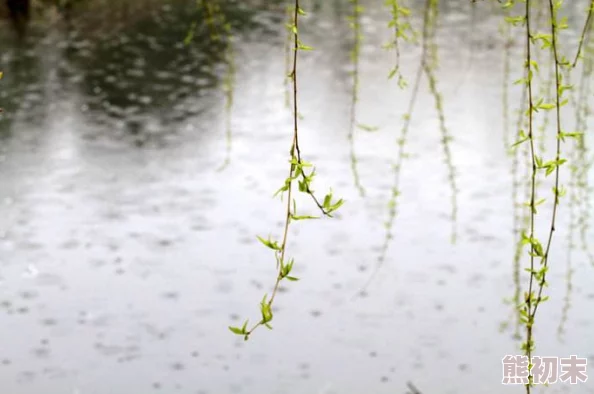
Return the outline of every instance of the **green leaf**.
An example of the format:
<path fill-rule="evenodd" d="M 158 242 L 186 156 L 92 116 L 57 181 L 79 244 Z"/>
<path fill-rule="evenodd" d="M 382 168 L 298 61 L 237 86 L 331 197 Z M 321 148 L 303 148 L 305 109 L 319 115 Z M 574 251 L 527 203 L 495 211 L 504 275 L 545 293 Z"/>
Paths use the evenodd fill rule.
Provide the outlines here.
<path fill-rule="evenodd" d="M 548 167 L 547 168 L 545 174 L 547 176 L 554 172 L 556 168 L 555 166 L 550 166 Z"/>
<path fill-rule="evenodd" d="M 272 320 L 273 317 L 270 305 L 266 304 L 263 304 L 261 309 L 262 315 L 262 320 L 264 324 Z"/>
<path fill-rule="evenodd" d="M 281 268 L 280 277 L 283 278 L 287 278 L 290 273 L 293 267 L 294 261 L 294 259 L 291 259 L 288 264 L 282 266 Z"/>
<path fill-rule="evenodd" d="M 538 63 L 536 61 L 532 60 L 531 59 L 530 64 L 535 70 L 536 71 L 538 72 L 539 70 Z"/>
<path fill-rule="evenodd" d="M 301 180 L 298 183 L 298 187 L 300 192 L 302 192 L 307 193 L 308 189 L 308 186 L 306 182 L 307 181 Z"/>
<path fill-rule="evenodd" d="M 559 138 L 563 140 L 565 137 L 572 138 L 577 138 L 581 137 L 584 133 L 580 132 L 562 132 L 559 134 Z"/>
<path fill-rule="evenodd" d="M 369 132 L 373 132 L 379 130 L 379 127 L 367 125 L 359 123 L 358 122 L 357 127 L 361 129 Z"/>
<path fill-rule="evenodd" d="M 558 189 L 554 187 L 552 189 L 554 194 L 558 196 L 558 197 L 562 197 L 566 195 L 566 189 L 563 187 L 562 187 L 559 189 Z"/>
<path fill-rule="evenodd" d="M 542 246 L 539 242 L 535 240 L 535 241 L 533 244 L 534 249 L 535 253 L 538 257 L 542 257 L 544 254 Z"/>
<path fill-rule="evenodd" d="M 390 72 L 388 75 L 388 79 L 391 79 L 395 76 L 398 71 L 398 67 L 394 67 Z"/>
<path fill-rule="evenodd" d="M 288 191 L 289 188 L 291 183 L 291 179 L 290 178 L 285 180 L 285 184 L 274 193 L 273 197 L 275 197 L 279 194 L 284 193 L 282 192 Z"/>
<path fill-rule="evenodd" d="M 298 48 L 299 50 L 310 51 L 314 49 L 313 47 L 306 45 L 302 44 L 298 44 Z"/>
<path fill-rule="evenodd" d="M 525 142 L 530 138 L 527 137 L 522 139 L 521 139 L 516 142 L 510 146 L 512 147 L 512 148 L 517 146 Z"/>
<path fill-rule="evenodd" d="M 272 320 L 273 316 L 270 304 L 266 302 L 267 295 L 265 294 L 261 302 L 261 304 L 262 324 L 266 324 Z"/>
<path fill-rule="evenodd" d="M 542 103 L 537 106 L 539 109 L 550 110 L 555 108 L 556 107 L 555 104 L 546 103 Z"/>
<path fill-rule="evenodd" d="M 291 219 L 294 220 L 305 220 L 314 219 L 318 219 L 320 218 L 316 216 L 306 215 L 299 215 L 299 216 L 291 214 Z"/>
<path fill-rule="evenodd" d="M 506 22 L 510 23 L 515 26 L 524 22 L 525 21 L 525 17 L 523 16 L 519 16 L 511 17 L 513 16 L 508 16 L 504 18 Z"/>
<path fill-rule="evenodd" d="M 329 212 L 331 212 L 335 211 L 343 205 L 344 201 L 343 199 L 339 199 L 337 202 L 329 207 Z"/>
<path fill-rule="evenodd" d="M 297 159 L 299 158 L 293 157 L 290 161 L 291 164 L 302 167 L 311 167 L 313 164 L 310 162 L 309 162 L 302 160 Z"/>
<path fill-rule="evenodd" d="M 281 248 L 276 241 L 273 241 L 269 239 L 267 240 L 259 236 L 257 236 L 258 240 L 263 244 L 269 248 L 280 252 Z"/>
<path fill-rule="evenodd" d="M 241 328 L 229 326 L 229 330 L 235 334 L 239 335 L 243 335 L 245 334 L 243 330 Z"/>
<path fill-rule="evenodd" d="M 332 195 L 333 194 L 329 193 L 325 196 L 324 200 L 323 205 L 324 208 L 328 208 L 330 204 L 332 196 Z"/>

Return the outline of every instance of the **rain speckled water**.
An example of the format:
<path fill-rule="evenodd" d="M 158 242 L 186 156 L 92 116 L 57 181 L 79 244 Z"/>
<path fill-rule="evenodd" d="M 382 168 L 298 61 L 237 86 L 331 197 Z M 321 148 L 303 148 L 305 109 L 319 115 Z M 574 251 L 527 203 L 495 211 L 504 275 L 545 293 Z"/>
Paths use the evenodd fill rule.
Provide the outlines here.
<path fill-rule="evenodd" d="M 78 20 L 75 14 L 68 31 L 60 19 L 33 22 L 25 42 L 16 41 L 7 21 L 0 25 L 1 106 L 5 109 L 0 122 L 0 387 L 9 394 L 252 393 L 404 393 L 410 380 L 425 394 L 522 392 L 522 387 L 501 386 L 503 356 L 521 352 L 510 331 L 499 330 L 513 309 L 502 300 L 512 295 L 513 217 L 510 164 L 503 145 L 501 110 L 502 58 L 499 18 L 486 2 L 472 6 L 465 1 L 444 2 L 438 39 L 441 61 L 438 77 L 443 94 L 459 188 L 459 240 L 450 245 L 449 190 L 434 105 L 425 83 L 421 88 L 402 174 L 400 208 L 387 258 L 366 297 L 354 297 L 370 276 L 383 241 L 397 137 L 410 94 L 386 79 L 395 57 L 380 47 L 390 37 L 383 2 L 364 1 L 359 121 L 380 128 L 376 133 L 358 131 L 355 138 L 362 181 L 369 193 L 362 199 L 352 183 L 347 136 L 351 95 L 350 35 L 347 1 L 318 1 L 304 6 L 312 13 L 302 24 L 303 41 L 317 49 L 301 56 L 300 75 L 301 149 L 317 168 L 316 190 L 331 188 L 347 201 L 336 218 L 295 224 L 288 244 L 300 281 L 283 288 L 276 305 L 273 331 L 258 331 L 247 343 L 231 334 L 226 326 L 258 318 L 258 302 L 275 279 L 274 258 L 255 238 L 282 232 L 283 205 L 271 196 L 285 180 L 293 117 L 284 104 L 284 7 L 278 2 L 228 2 L 225 10 L 234 25 L 237 70 L 232 117 L 232 159 L 225 171 L 216 171 L 225 159 L 225 107 L 221 87 L 224 70 L 220 47 L 212 46 L 207 32 L 198 30 L 191 45 L 182 44 L 193 18 L 194 1 L 146 1 L 130 6 L 107 6 Z M 556 338 L 565 286 L 567 211 L 563 207 L 551 257 L 550 300 L 539 309 L 536 337 L 538 355 L 589 357 L 589 374 L 594 375 L 594 270 L 580 250 L 574 254 L 574 294 L 564 342 Z M 417 49 L 402 52 L 403 73 L 412 80 L 420 56 Z M 554 384 L 546 392 L 594 393 L 591 381 L 580 385 Z M 582 14 L 577 8 L 571 18 L 578 26 Z"/>

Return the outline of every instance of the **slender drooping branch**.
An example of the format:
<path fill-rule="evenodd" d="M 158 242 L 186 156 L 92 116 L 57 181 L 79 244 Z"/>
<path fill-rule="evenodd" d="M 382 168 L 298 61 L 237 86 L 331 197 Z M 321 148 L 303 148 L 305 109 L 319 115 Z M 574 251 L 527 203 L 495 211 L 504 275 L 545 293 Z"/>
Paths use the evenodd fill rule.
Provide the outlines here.
<path fill-rule="evenodd" d="M 391 19 L 387 25 L 393 29 L 393 38 L 389 43 L 385 45 L 385 49 L 394 49 L 395 55 L 395 62 L 394 67 L 390 71 L 388 76 L 389 80 L 397 75 L 398 85 L 401 88 L 406 87 L 406 82 L 401 72 L 400 62 L 401 54 L 401 40 L 408 42 L 414 40 L 416 35 L 409 20 L 410 13 L 410 9 L 404 6 L 402 0 L 386 0 L 386 6 L 390 7 Z"/>
<path fill-rule="evenodd" d="M 563 132 L 561 125 L 561 106 L 565 104 L 561 99 L 563 92 L 571 87 L 562 84 L 561 66 L 566 66 L 568 62 L 560 58 L 558 44 L 558 31 L 560 27 L 557 18 L 557 12 L 561 5 L 561 1 L 549 0 L 549 6 L 551 21 L 551 35 L 542 34 L 534 35 L 531 30 L 531 20 L 530 16 L 531 4 L 530 0 L 526 0 L 525 18 L 526 28 L 526 43 L 527 53 L 525 66 L 528 74 L 526 82 L 528 87 L 528 106 L 529 128 L 526 140 L 529 141 L 532 167 L 531 181 L 530 212 L 530 232 L 528 236 L 524 235 L 524 243 L 530 245 L 530 261 L 528 290 L 525 294 L 525 302 L 521 307 L 522 322 L 526 325 L 526 342 L 522 345 L 529 362 L 530 372 L 526 390 L 527 394 L 531 393 L 531 388 L 534 382 L 531 368 L 532 353 L 534 349 L 533 329 L 538 306 L 549 298 L 542 295 L 546 282 L 550 250 L 554 233 L 560 196 L 564 193 L 559 190 L 560 166 L 566 161 L 560 158 L 562 141 L 568 134 Z M 545 48 L 550 47 L 554 61 L 555 83 L 556 91 L 554 104 L 544 103 L 542 98 L 535 102 L 533 98 L 532 87 L 533 71 L 538 70 L 538 66 L 531 56 L 531 41 L 541 40 Z M 545 248 L 535 236 L 535 223 L 537 211 L 536 207 L 545 200 L 536 201 L 536 179 L 538 170 L 546 170 L 547 175 L 554 173 L 555 177 L 553 192 L 554 196 L 550 226 Z M 536 154 L 533 121 L 533 113 L 539 110 L 549 110 L 555 108 L 556 118 L 557 139 L 555 160 L 545 162 Z M 537 257 L 540 263 L 537 270 L 536 266 Z"/>
<path fill-rule="evenodd" d="M 511 167 L 512 173 L 512 187 L 513 221 L 513 236 L 516 241 L 513 258 L 513 269 L 512 273 L 514 286 L 513 302 L 515 315 L 516 315 L 514 336 L 520 339 L 520 315 L 517 308 L 521 301 L 521 261 L 523 245 L 521 235 L 529 227 L 529 214 L 521 208 L 524 206 L 519 201 L 524 201 L 530 193 L 530 182 L 526 182 L 526 192 L 520 197 L 522 183 L 520 176 L 520 149 L 511 149 L 512 159 Z M 522 83 L 522 92 L 518 114 L 518 118 L 515 124 L 516 128 L 516 133 L 515 138 L 521 141 L 525 120 L 525 116 L 527 97 L 528 92 L 526 83 Z M 530 177 L 530 166 L 527 166 L 528 172 L 528 180 Z M 529 150 L 525 147 L 524 152 L 526 156 Z M 506 23 L 511 30 L 511 23 L 506 22 Z M 524 75 L 524 79 L 528 78 L 525 70 Z M 506 13 L 506 17 L 509 17 L 509 13 Z M 526 56 L 524 49 L 524 59 Z M 526 161 L 528 163 L 529 157 Z"/>
<path fill-rule="evenodd" d="M 378 259 L 374 269 L 368 280 L 359 292 L 359 294 L 365 294 L 367 289 L 383 266 L 391 240 L 393 239 L 393 228 L 398 212 L 398 198 L 400 195 L 400 185 L 401 171 L 406 157 L 405 148 L 412 117 L 417 100 L 421 78 L 423 74 L 423 69 L 420 65 L 417 71 L 407 112 L 403 117 L 404 121 L 397 143 L 398 147 L 398 151 L 395 164 L 393 166 L 393 182 L 391 190 L 390 199 L 388 203 L 388 218 L 385 224 L 385 235 Z"/>
<path fill-rule="evenodd" d="M 536 201 L 536 184 L 537 168 L 535 146 L 533 124 L 534 109 L 533 94 L 533 69 L 531 45 L 531 29 L 530 20 L 531 0 L 526 0 L 525 11 L 525 19 L 526 59 L 525 63 L 526 71 L 526 79 L 528 99 L 528 139 L 530 148 L 531 164 L 531 190 L 529 206 L 530 210 L 529 240 L 530 242 L 530 276 L 528 292 L 525 298 L 525 305 L 522 310 L 522 317 L 528 319 L 524 322 L 526 325 L 526 342 L 522 345 L 530 363 L 533 347 L 532 331 L 533 323 L 530 318 L 533 304 L 532 290 L 534 275 L 533 276 L 537 245 L 535 237 Z M 532 383 L 532 376 L 529 376 L 529 380 L 526 386 L 527 394 L 530 394 Z"/>
<path fill-rule="evenodd" d="M 258 237 L 262 244 L 274 251 L 275 255 L 277 271 L 276 278 L 270 298 L 266 293 L 260 303 L 261 319 L 248 330 L 249 321 L 247 319 L 242 327 L 228 327 L 232 332 L 243 337 L 246 341 L 258 327 L 263 326 L 272 329 L 270 323 L 273 318 L 273 304 L 283 280 L 295 281 L 299 279 L 291 275 L 294 263 L 293 259 L 287 261 L 286 250 L 290 224 L 294 221 L 312 219 L 317 219 L 315 216 L 297 214 L 296 202 L 293 196 L 294 189 L 293 182 L 298 181 L 298 191 L 308 194 L 313 200 L 324 216 L 330 216 L 335 211 L 343 204 L 342 198 L 333 203 L 332 192 L 327 194 L 321 204 L 311 189 L 311 183 L 315 175 L 315 169 L 308 174 L 305 170 L 312 165 L 302 160 L 301 151 L 299 144 L 298 80 L 298 55 L 300 51 L 313 49 L 303 44 L 299 38 L 299 16 L 306 15 L 299 5 L 299 0 L 295 0 L 292 21 L 288 27 L 293 36 L 293 48 L 292 69 L 289 76 L 292 82 L 293 114 L 293 133 L 290 154 L 289 174 L 284 184 L 275 194 L 286 194 L 286 212 L 281 243 L 269 239 Z"/>
<path fill-rule="evenodd" d="M 564 194 L 560 189 L 560 167 L 566 160 L 561 158 L 561 144 L 565 137 L 562 129 L 561 112 L 561 106 L 565 104 L 561 101 L 563 91 L 569 87 L 562 85 L 562 76 L 561 67 L 567 65 L 563 63 L 559 54 L 558 43 L 558 28 L 557 11 L 561 3 L 558 3 L 553 0 L 549 0 L 551 17 L 552 50 L 554 55 L 556 92 L 555 99 L 556 125 L 556 150 L 555 161 L 549 166 L 541 166 L 541 168 L 546 168 L 550 174 L 552 167 L 555 179 L 554 184 L 554 200 L 549 232 L 544 253 L 541 257 L 541 264 L 545 270 L 538 282 L 538 296 L 532 314 L 533 320 L 541 300 L 541 296 L 546 283 L 546 273 L 548 266 L 548 260 L 554 234 L 556 230 L 556 222 L 559 205 L 559 198 Z M 536 274 L 532 275 L 536 278 Z"/>
<path fill-rule="evenodd" d="M 437 63 L 437 49 L 435 41 L 438 8 L 439 4 L 438 0 L 426 0 L 424 13 L 420 61 L 407 111 L 403 118 L 404 122 L 397 142 L 398 150 L 394 166 L 394 175 L 388 207 L 388 219 L 385 225 L 386 230 L 384 239 L 377 262 L 372 273 L 357 295 L 366 294 L 366 290 L 375 278 L 384 263 L 390 242 L 393 237 L 393 229 L 398 210 L 398 198 L 400 194 L 400 178 L 404 160 L 407 156 L 404 151 L 416 102 L 422 76 L 426 75 L 429 84 L 430 92 L 434 98 L 442 135 L 442 145 L 445 155 L 445 161 L 448 169 L 450 185 L 452 190 L 452 242 L 456 237 L 457 197 L 457 188 L 455 178 L 455 169 L 453 165 L 449 142 L 451 138 L 445 124 L 445 116 L 443 108 L 441 95 L 437 88 L 437 79 L 433 73 Z M 390 73 L 391 78 L 398 69 L 398 65 Z M 395 23 L 393 19 L 390 23 Z M 412 29 L 408 26 L 413 34 Z"/>
<path fill-rule="evenodd" d="M 573 278 L 574 274 L 573 261 L 573 252 L 576 246 L 577 236 L 575 231 L 579 230 L 579 239 L 582 249 L 590 261 L 594 261 L 592 254 L 588 247 L 587 234 L 589 218 L 588 170 L 587 159 L 587 153 L 585 137 L 589 112 L 589 102 L 592 65 L 592 44 L 587 44 L 585 50 L 585 55 L 582 67 L 577 93 L 571 96 L 570 102 L 575 112 L 575 131 L 580 133 L 570 161 L 570 183 L 569 188 L 570 192 L 569 205 L 569 226 L 567 238 L 568 244 L 566 262 L 566 287 L 560 321 L 557 330 L 558 337 L 562 339 L 565 332 L 565 327 L 571 307 L 571 300 L 573 292 Z M 573 64 L 566 74 L 567 85 L 571 85 L 569 78 L 573 69 Z"/>
<path fill-rule="evenodd" d="M 453 161 L 450 144 L 452 137 L 446 125 L 442 96 L 437 87 L 437 79 L 435 75 L 435 68 L 438 62 L 437 55 L 437 46 L 435 42 L 437 27 L 437 20 L 439 4 L 439 0 L 426 0 L 423 39 L 424 51 L 427 55 L 423 56 L 422 66 L 428 80 L 430 91 L 434 99 L 436 111 L 437 111 L 441 135 L 441 143 L 444 154 L 444 161 L 446 165 L 448 173 L 448 179 L 451 191 L 451 214 L 450 218 L 452 223 L 451 241 L 455 244 L 457 236 L 457 218 L 458 208 L 457 199 L 458 191 L 456 179 L 456 170 Z"/>
<path fill-rule="evenodd" d="M 577 51 L 572 64 L 572 67 L 575 68 L 577 64 L 582 51 L 583 46 L 585 41 L 589 38 L 590 28 L 592 21 L 592 15 L 594 12 L 594 0 L 591 0 L 588 10 L 587 16 L 582 31 Z"/>

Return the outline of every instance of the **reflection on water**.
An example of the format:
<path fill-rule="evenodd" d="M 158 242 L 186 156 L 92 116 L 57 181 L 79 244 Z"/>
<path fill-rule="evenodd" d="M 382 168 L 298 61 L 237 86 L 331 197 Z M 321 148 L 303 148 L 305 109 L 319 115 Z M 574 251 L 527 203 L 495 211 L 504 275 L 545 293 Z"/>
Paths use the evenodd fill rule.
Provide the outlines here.
<path fill-rule="evenodd" d="M 361 48 L 359 122 L 381 127 L 377 133 L 358 133 L 357 154 L 368 197 L 360 198 L 352 183 L 347 136 L 351 87 L 349 5 L 342 1 L 318 1 L 304 6 L 312 12 L 302 27 L 303 41 L 317 48 L 301 60 L 302 150 L 319 169 L 318 190 L 332 188 L 348 201 L 338 219 L 295 225 L 291 240 L 299 281 L 281 291 L 273 332 L 260 332 L 247 343 L 233 337 L 225 327 L 257 314 L 257 302 L 272 283 L 274 271 L 268 251 L 259 246 L 254 235 L 280 232 L 283 206 L 270 197 L 284 179 L 291 134 L 291 115 L 284 105 L 284 7 L 281 1 L 223 2 L 225 15 L 234 28 L 237 71 L 233 115 L 233 160 L 224 172 L 216 172 L 225 155 L 224 65 L 222 48 L 210 41 L 207 29 L 198 29 L 190 46 L 182 43 L 197 12 L 193 1 L 145 2 L 74 9 L 70 25 L 54 20 L 34 23 L 25 42 L 15 43 L 8 23 L 0 25 L 0 63 L 5 75 L 0 85 L 0 102 L 5 111 L 0 123 L 0 379 L 4 391 L 11 394 L 106 393 L 404 393 L 409 379 L 425 393 L 501 393 L 501 358 L 519 352 L 510 332 L 498 331 L 511 309 L 501 301 L 513 294 L 512 268 L 513 245 L 510 164 L 502 145 L 501 95 L 502 54 L 497 22 L 486 4 L 472 12 L 466 1 L 444 2 L 439 36 L 441 67 L 437 72 L 449 126 L 454 136 L 452 156 L 459 173 L 459 244 L 450 246 L 449 192 L 440 143 L 439 125 L 427 86 L 422 85 L 406 151 L 411 155 L 401 170 L 401 205 L 384 267 L 365 298 L 353 298 L 372 271 L 384 237 L 391 176 L 387 176 L 397 148 L 395 141 L 409 94 L 385 79 L 393 64 L 393 55 L 381 49 L 389 34 L 381 2 L 366 1 L 361 23 L 364 40 Z M 542 355 L 594 357 L 592 269 L 579 250 L 574 255 L 574 296 L 563 344 L 554 336 L 562 311 L 567 213 L 563 211 L 552 257 L 550 301 L 538 311 L 537 352 Z M 402 71 L 410 81 L 418 64 L 418 48 L 402 52 Z M 592 386 L 555 384 L 549 392 L 593 393 Z"/>
<path fill-rule="evenodd" d="M 18 42 L 3 54 L 3 65 L 7 78 L 2 94 L 9 120 L 22 111 L 29 120 L 36 115 L 29 110 L 46 107 L 40 116 L 44 118 L 48 104 L 55 95 L 79 95 L 80 110 L 90 122 L 108 127 L 116 127 L 140 144 L 158 129 L 172 134 L 179 123 L 203 113 L 207 108 L 200 98 L 219 87 L 223 72 L 223 45 L 211 39 L 207 30 L 202 28 L 195 32 L 195 39 L 186 46 L 183 41 L 192 22 L 204 17 L 192 2 L 175 1 L 170 4 L 147 4 L 145 10 L 124 3 L 113 8 L 113 15 L 103 15 L 102 25 L 91 23 L 98 17 L 91 15 L 87 20 L 88 12 L 99 10 L 78 10 L 82 15 L 60 30 L 39 22 L 24 43 Z M 263 18 L 257 20 L 254 10 L 243 5 L 232 4 L 222 10 L 229 15 L 229 22 L 238 33 L 258 32 L 266 37 L 272 33 L 267 27 L 268 20 L 279 18 L 274 12 L 262 10 Z M 10 46 L 10 32 L 5 28 L 3 40 Z M 52 96 L 45 96 L 51 90 Z"/>

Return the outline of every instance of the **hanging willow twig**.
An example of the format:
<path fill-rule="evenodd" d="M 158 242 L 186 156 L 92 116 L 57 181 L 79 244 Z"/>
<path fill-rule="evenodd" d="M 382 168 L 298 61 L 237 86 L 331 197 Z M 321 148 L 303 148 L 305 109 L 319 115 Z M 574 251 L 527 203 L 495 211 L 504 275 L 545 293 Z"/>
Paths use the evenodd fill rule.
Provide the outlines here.
<path fill-rule="evenodd" d="M 298 190 L 310 196 L 323 215 L 331 217 L 333 212 L 342 206 L 344 200 L 333 201 L 332 191 L 326 195 L 321 204 L 311 190 L 311 184 L 315 175 L 315 169 L 308 174 L 307 169 L 313 165 L 303 160 L 299 143 L 298 79 L 298 52 L 314 49 L 302 43 L 299 37 L 299 17 L 305 15 L 299 4 L 299 0 L 295 0 L 292 23 L 287 26 L 293 37 L 293 56 L 292 69 L 289 76 L 292 82 L 293 106 L 293 133 L 290 154 L 289 174 L 284 184 L 274 195 L 287 193 L 286 212 L 282 239 L 280 243 L 270 239 L 258 238 L 263 245 L 274 251 L 277 271 L 276 278 L 270 298 L 265 294 L 260 304 L 261 319 L 249 329 L 247 319 L 242 327 L 228 327 L 235 334 L 243 336 L 246 341 L 258 327 L 263 326 L 272 329 L 270 323 L 273 318 L 273 304 L 282 280 L 295 281 L 299 280 L 292 275 L 294 259 L 286 259 L 286 249 L 290 225 L 293 221 L 314 219 L 318 217 L 307 215 L 298 215 L 295 199 L 293 198 L 294 182 L 298 181 Z"/>

